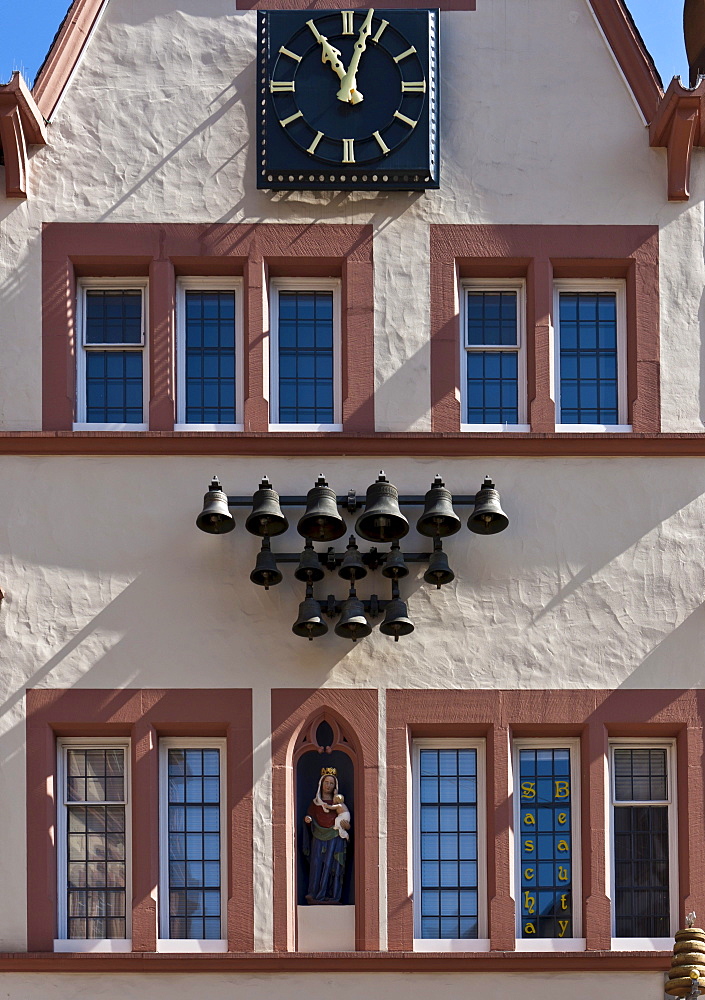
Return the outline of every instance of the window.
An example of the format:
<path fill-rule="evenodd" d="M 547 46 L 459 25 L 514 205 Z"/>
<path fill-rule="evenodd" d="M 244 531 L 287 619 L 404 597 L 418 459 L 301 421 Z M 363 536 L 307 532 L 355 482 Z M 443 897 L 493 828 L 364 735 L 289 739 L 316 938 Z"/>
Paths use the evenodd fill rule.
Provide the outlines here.
<path fill-rule="evenodd" d="M 57 780 L 58 789 L 57 830 L 58 854 L 58 943 L 68 950 L 90 950 L 88 942 L 116 940 L 114 950 L 129 950 L 129 907 L 127 893 L 129 881 L 128 764 L 127 742 L 63 740 L 59 742 Z"/>
<path fill-rule="evenodd" d="M 463 340 L 461 362 L 462 430 L 529 430 L 526 424 L 525 305 L 523 281 L 463 281 L 462 289 Z"/>
<path fill-rule="evenodd" d="M 147 377 L 145 369 L 146 279 L 82 279 L 78 287 L 78 329 L 80 346 L 77 356 L 77 404 L 75 429 L 132 430 L 145 429 Z"/>
<path fill-rule="evenodd" d="M 177 429 L 191 430 L 242 429 L 243 369 L 242 279 L 221 278 L 181 278 L 177 286 Z"/>
<path fill-rule="evenodd" d="M 618 280 L 596 282 L 585 280 L 556 280 L 554 308 L 556 331 L 555 351 L 557 423 L 565 428 L 579 426 L 579 430 L 632 430 L 627 424 L 626 405 L 626 322 L 624 281 Z"/>
<path fill-rule="evenodd" d="M 482 947 L 487 935 L 486 926 L 483 805 L 484 801 L 484 742 L 476 740 L 418 740 L 414 742 L 415 810 L 415 863 L 414 868 L 415 950 L 470 950 Z"/>
<path fill-rule="evenodd" d="M 551 948 L 580 947 L 576 941 L 580 932 L 579 825 L 579 803 L 577 776 L 578 743 L 574 740 L 554 742 L 528 740 L 515 743 L 515 821 L 516 865 L 519 896 L 517 946 L 534 950 L 544 944 Z"/>
<path fill-rule="evenodd" d="M 214 941 L 226 952 L 225 914 L 226 910 L 224 794 L 223 741 L 191 739 L 163 739 L 160 743 L 160 819 L 161 823 L 160 906 L 160 950 L 201 950 L 199 942 L 209 942 L 203 950 L 214 951 Z"/>
<path fill-rule="evenodd" d="M 612 889 L 614 947 L 629 947 L 624 938 L 651 939 L 670 939 L 674 925 L 675 885 L 676 839 L 674 746 L 669 743 L 615 741 L 610 748 L 611 763 Z"/>
<path fill-rule="evenodd" d="M 340 395 L 340 282 L 336 279 L 273 279 L 271 289 L 270 326 L 271 360 L 271 421 L 274 429 L 289 429 L 326 430 L 342 430 Z"/>

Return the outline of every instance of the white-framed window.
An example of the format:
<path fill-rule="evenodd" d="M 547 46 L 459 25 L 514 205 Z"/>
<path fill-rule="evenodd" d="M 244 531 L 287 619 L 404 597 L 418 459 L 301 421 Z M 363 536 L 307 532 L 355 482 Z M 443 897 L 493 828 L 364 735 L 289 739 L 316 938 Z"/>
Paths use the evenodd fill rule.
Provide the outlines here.
<path fill-rule="evenodd" d="M 160 763 L 160 870 L 158 951 L 227 951 L 226 906 L 227 902 L 225 744 L 224 739 L 190 738 L 162 738 L 159 745 Z"/>
<path fill-rule="evenodd" d="M 584 950 L 585 942 L 581 935 L 581 908 L 579 740 L 557 738 L 516 740 L 513 745 L 514 835 L 514 894 L 517 901 L 517 950 Z"/>
<path fill-rule="evenodd" d="M 528 431 L 526 388 L 526 314 L 525 281 L 512 279 L 463 279 L 460 284 L 461 342 L 461 431 Z"/>
<path fill-rule="evenodd" d="M 146 430 L 148 425 L 149 380 L 147 342 L 147 278 L 81 278 L 77 287 L 77 351 L 76 430 Z"/>
<path fill-rule="evenodd" d="M 485 741 L 480 739 L 416 739 L 412 749 L 413 810 L 413 849 L 414 949 L 418 951 L 456 951 L 489 950 L 487 924 L 485 782 Z"/>
<path fill-rule="evenodd" d="M 242 279 L 235 277 L 182 277 L 177 280 L 176 321 L 177 410 L 176 430 L 242 430 L 243 426 L 244 356 Z"/>
<path fill-rule="evenodd" d="M 556 405 L 556 430 L 566 432 L 628 432 L 627 381 L 626 295 L 625 282 L 621 279 L 555 279 L 554 284 L 553 323 L 553 394 Z"/>
<path fill-rule="evenodd" d="M 269 308 L 270 374 L 270 430 L 342 431 L 341 331 L 341 282 L 335 278 L 273 278 L 270 283 Z"/>
<path fill-rule="evenodd" d="M 672 739 L 611 739 L 609 748 L 610 804 L 608 829 L 609 893 L 612 903 L 612 948 L 628 950 L 650 948 L 670 950 L 678 916 L 676 778 L 675 743 Z"/>
<path fill-rule="evenodd" d="M 93 739 L 60 739 L 57 745 L 57 827 L 58 937 L 54 944 L 55 951 L 131 951 L 131 900 L 129 788 L 129 741 L 121 739 Z"/>

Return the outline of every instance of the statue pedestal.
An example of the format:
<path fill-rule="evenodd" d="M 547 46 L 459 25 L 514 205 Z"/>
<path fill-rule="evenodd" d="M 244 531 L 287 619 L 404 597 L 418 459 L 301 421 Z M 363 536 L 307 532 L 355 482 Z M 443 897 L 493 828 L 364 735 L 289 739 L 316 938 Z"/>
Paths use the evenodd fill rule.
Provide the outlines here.
<path fill-rule="evenodd" d="M 355 905 L 326 905 L 314 906 L 297 906 L 297 925 L 298 929 L 297 952 L 346 952 L 355 950 Z"/>

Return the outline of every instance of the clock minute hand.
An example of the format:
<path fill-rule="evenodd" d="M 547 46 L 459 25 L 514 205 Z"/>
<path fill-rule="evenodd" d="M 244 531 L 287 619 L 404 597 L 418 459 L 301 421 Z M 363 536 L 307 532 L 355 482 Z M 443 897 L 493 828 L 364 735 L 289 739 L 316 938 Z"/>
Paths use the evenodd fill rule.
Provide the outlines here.
<path fill-rule="evenodd" d="M 363 100 L 363 95 L 356 88 L 356 74 L 361 56 L 365 50 L 368 38 L 371 33 L 371 24 L 375 9 L 370 8 L 359 32 L 358 39 L 354 46 L 353 53 L 347 70 L 341 80 L 341 86 L 336 96 L 341 102 L 356 104 Z"/>
<path fill-rule="evenodd" d="M 341 80 L 345 77 L 345 68 L 341 58 L 341 52 L 329 43 L 327 37 L 319 32 L 313 20 L 308 20 L 307 24 L 322 48 L 322 53 L 321 62 L 330 64 L 333 70 Z"/>

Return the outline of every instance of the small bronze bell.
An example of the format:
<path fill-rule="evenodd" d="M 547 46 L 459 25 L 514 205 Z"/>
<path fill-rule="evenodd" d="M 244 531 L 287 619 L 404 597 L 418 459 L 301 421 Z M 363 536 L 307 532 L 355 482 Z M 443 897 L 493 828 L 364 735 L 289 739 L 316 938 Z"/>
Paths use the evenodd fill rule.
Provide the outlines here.
<path fill-rule="evenodd" d="M 371 541 L 380 542 L 397 540 L 405 536 L 409 530 L 408 520 L 400 511 L 398 503 L 398 492 L 395 486 L 388 481 L 382 470 L 376 482 L 369 486 L 366 493 L 365 510 L 357 519 L 355 530 L 360 537 Z"/>
<path fill-rule="evenodd" d="M 425 508 L 416 525 L 417 531 L 421 534 L 428 537 L 446 537 L 459 531 L 462 525 L 461 520 L 452 508 L 452 494 L 445 486 L 440 477 L 436 476 L 429 490 L 425 496 Z"/>
<path fill-rule="evenodd" d="M 351 535 L 340 567 L 338 571 L 339 575 L 344 579 L 353 581 L 363 579 L 367 574 L 367 569 L 362 560 L 354 535 Z"/>
<path fill-rule="evenodd" d="M 381 571 L 383 576 L 396 580 L 408 576 L 409 570 L 406 564 L 398 542 L 394 542 L 387 556 L 383 567 Z"/>
<path fill-rule="evenodd" d="M 299 612 L 297 620 L 292 627 L 292 631 L 295 635 L 306 638 L 310 641 L 317 637 L 325 635 L 328 631 L 328 626 L 323 619 L 319 602 L 311 596 L 307 596 L 299 606 Z"/>
<path fill-rule="evenodd" d="M 313 543 L 308 539 L 301 554 L 299 562 L 294 574 L 296 579 L 306 583 L 318 582 L 324 578 L 325 572 L 318 555 L 313 548 Z"/>
<path fill-rule="evenodd" d="M 468 519 L 468 528 L 475 533 L 493 534 L 503 531 L 509 525 L 509 519 L 501 508 L 499 492 L 495 489 L 495 485 L 489 478 L 485 478 L 481 488 L 476 496 L 474 508 Z"/>
<path fill-rule="evenodd" d="M 323 541 L 329 541 L 337 539 L 343 536 L 347 529 L 346 523 L 338 510 L 336 494 L 328 485 L 324 477 L 320 475 L 315 485 L 308 493 L 306 510 L 298 522 L 297 530 L 303 537 Z"/>
<path fill-rule="evenodd" d="M 442 549 L 440 541 L 434 543 L 434 551 L 430 560 L 428 568 L 424 574 L 424 580 L 428 583 L 436 585 L 438 590 L 444 585 L 449 583 L 456 577 L 449 565 L 447 555 Z"/>
<path fill-rule="evenodd" d="M 256 564 L 250 575 L 250 580 L 258 586 L 262 586 L 267 590 L 272 586 L 281 582 L 282 578 L 282 573 L 278 570 L 274 553 L 271 552 L 269 538 L 265 537 L 262 542 L 262 546 L 257 555 Z"/>
<path fill-rule="evenodd" d="M 196 519 L 196 524 L 199 529 L 207 533 L 220 534 L 232 531 L 235 526 L 235 521 L 228 507 L 227 496 L 222 490 L 218 478 L 214 477 L 207 492 L 204 497 L 204 505 L 203 509 Z"/>
<path fill-rule="evenodd" d="M 253 509 L 246 519 L 245 528 L 254 535 L 270 537 L 281 534 L 288 529 L 288 520 L 283 514 L 280 506 L 278 493 L 272 488 L 272 485 L 265 476 L 253 496 Z"/>
<path fill-rule="evenodd" d="M 398 641 L 400 636 L 407 635 L 414 631 L 415 627 L 413 623 L 409 618 L 406 603 L 396 597 L 395 599 L 390 600 L 386 607 L 384 620 L 380 625 L 380 632 L 386 635 L 394 636 L 395 643 Z"/>
<path fill-rule="evenodd" d="M 342 605 L 340 618 L 334 630 L 339 637 L 350 639 L 354 642 L 358 639 L 368 636 L 373 631 L 365 616 L 363 602 L 359 600 L 351 588 L 350 595 Z"/>

